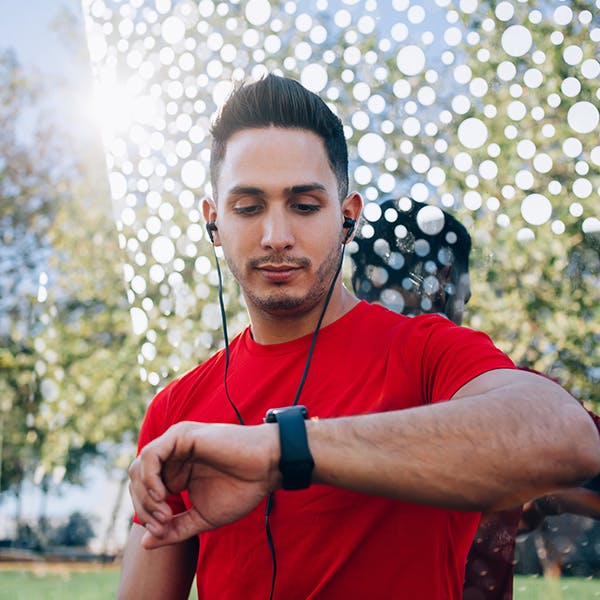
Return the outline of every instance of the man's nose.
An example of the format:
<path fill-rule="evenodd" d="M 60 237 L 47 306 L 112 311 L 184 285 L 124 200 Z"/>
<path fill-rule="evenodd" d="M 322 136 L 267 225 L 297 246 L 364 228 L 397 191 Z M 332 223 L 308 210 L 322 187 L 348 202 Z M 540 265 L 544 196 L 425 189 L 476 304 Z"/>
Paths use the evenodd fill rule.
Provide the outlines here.
<path fill-rule="evenodd" d="M 271 250 L 280 251 L 289 249 L 293 246 L 295 241 L 291 222 L 289 216 L 282 211 L 274 210 L 268 213 L 264 218 L 263 223 L 263 232 L 262 243 L 263 247 Z"/>

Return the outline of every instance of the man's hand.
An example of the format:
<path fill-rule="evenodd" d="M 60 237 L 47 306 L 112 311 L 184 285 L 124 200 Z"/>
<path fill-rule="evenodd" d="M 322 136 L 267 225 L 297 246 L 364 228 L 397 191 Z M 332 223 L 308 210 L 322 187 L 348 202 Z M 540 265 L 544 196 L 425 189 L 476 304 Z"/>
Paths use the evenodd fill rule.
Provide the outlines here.
<path fill-rule="evenodd" d="M 277 467 L 280 453 L 277 425 L 247 426 L 182 422 L 173 426 L 145 447 L 129 468 L 130 491 L 137 516 L 147 530 L 142 540 L 143 547 L 150 549 L 182 541 L 200 533 L 232 522 L 244 516 L 257 506 L 264 496 L 280 486 L 280 475 Z M 174 516 L 166 500 L 169 494 L 186 489 L 193 507 L 185 512 Z"/>
<path fill-rule="evenodd" d="M 546 516 L 559 515 L 566 513 L 580 515 L 600 520 L 600 493 L 581 487 L 562 490 L 558 490 L 549 495 L 527 502 L 524 506 L 519 528 L 519 534 L 528 533 L 538 528 L 543 522 Z"/>

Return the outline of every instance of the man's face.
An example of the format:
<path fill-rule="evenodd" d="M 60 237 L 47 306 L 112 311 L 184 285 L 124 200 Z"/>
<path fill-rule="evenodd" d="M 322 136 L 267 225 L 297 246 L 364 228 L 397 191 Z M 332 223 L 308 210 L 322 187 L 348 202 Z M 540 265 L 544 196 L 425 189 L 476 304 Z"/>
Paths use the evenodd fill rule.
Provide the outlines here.
<path fill-rule="evenodd" d="M 240 284 L 250 310 L 256 308 L 270 314 L 300 314 L 314 308 L 323 298 L 332 281 L 339 260 L 344 232 L 342 225 L 343 216 L 337 193 L 337 180 L 329 164 L 323 141 L 314 133 L 305 130 L 273 128 L 240 130 L 229 139 L 217 182 L 216 203 L 205 203 L 205 217 L 217 223 L 216 243 L 221 245 L 230 269 Z"/>

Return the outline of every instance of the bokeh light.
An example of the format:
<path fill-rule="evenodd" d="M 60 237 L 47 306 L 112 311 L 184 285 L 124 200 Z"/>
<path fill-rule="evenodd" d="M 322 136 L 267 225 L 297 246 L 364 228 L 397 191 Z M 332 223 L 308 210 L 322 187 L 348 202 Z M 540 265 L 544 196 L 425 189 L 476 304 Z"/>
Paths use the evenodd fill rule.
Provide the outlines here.
<path fill-rule="evenodd" d="M 600 181 L 600 148 L 598 134 L 600 16 L 595 3 L 577 13 L 564 4 L 543 12 L 517 0 L 486 3 L 468 0 L 419 3 L 406 0 L 378 3 L 367 0 L 294 1 L 256 0 L 171 0 L 165 3 L 136 0 L 84 0 L 89 50 L 97 88 L 95 111 L 102 126 L 120 245 L 124 252 L 134 332 L 143 337 L 140 370 L 147 381 L 160 381 L 177 368 L 177 361 L 159 363 L 153 347 L 161 331 L 184 361 L 214 344 L 212 334 L 194 334 L 193 319 L 198 315 L 215 332 L 220 322 L 214 290 L 216 278 L 199 210 L 200 200 L 212 193 L 208 175 L 210 123 L 237 81 L 256 79 L 269 71 L 294 77 L 327 100 L 344 121 L 350 152 L 351 183 L 369 200 L 361 233 L 365 236 L 379 200 L 389 195 L 411 195 L 416 199 L 479 216 L 491 213 L 497 230 L 509 230 L 522 242 L 534 239 L 536 228 L 545 227 L 559 237 L 572 222 L 587 231 L 597 231 Z M 232 331 L 243 328 L 246 317 L 241 309 L 231 318 Z M 424 226 L 435 227 L 439 214 L 423 215 Z M 512 167 L 508 172 L 497 167 L 509 157 Z M 556 57 L 547 52 L 548 40 L 558 51 Z M 387 304 L 397 306 L 401 299 L 390 297 Z M 549 78 L 560 78 L 548 87 Z"/>

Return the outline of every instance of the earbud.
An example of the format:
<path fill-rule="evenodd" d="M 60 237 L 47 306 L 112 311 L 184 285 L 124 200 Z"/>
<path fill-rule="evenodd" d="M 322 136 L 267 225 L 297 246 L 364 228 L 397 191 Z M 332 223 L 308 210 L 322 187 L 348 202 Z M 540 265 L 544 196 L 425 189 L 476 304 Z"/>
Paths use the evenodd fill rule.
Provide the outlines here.
<path fill-rule="evenodd" d="M 343 228 L 347 228 L 351 230 L 349 231 L 352 232 L 356 224 L 356 220 L 353 219 L 349 217 L 345 216 L 344 219 L 343 224 Z"/>
<path fill-rule="evenodd" d="M 345 216 L 344 219 L 343 224 L 343 228 L 347 229 L 347 231 L 344 240 L 344 244 L 349 240 L 354 230 L 357 221 L 349 217 Z"/>
<path fill-rule="evenodd" d="M 217 227 L 215 221 L 211 221 L 206 224 L 207 235 L 208 234 L 210 240 L 214 245 L 213 231 L 217 231 Z"/>

